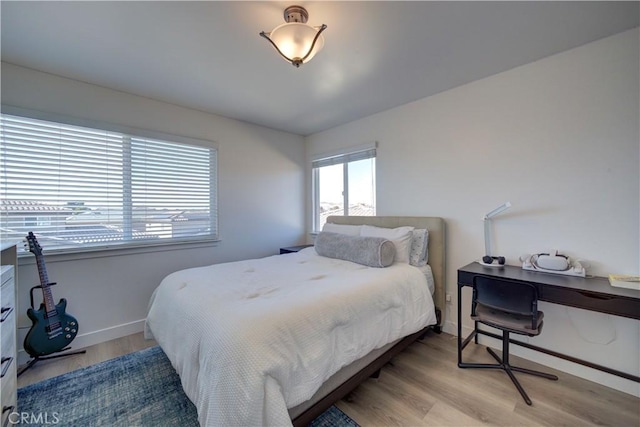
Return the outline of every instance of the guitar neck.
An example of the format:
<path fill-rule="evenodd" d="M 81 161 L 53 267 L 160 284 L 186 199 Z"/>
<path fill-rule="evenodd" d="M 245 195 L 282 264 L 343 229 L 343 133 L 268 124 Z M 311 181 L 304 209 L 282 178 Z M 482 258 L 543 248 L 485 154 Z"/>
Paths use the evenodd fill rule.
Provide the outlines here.
<path fill-rule="evenodd" d="M 40 282 L 43 294 L 43 300 L 47 314 L 52 315 L 56 313 L 56 308 L 52 293 L 50 288 L 49 281 L 44 259 L 44 256 L 40 254 L 41 255 L 36 255 L 36 259 L 40 280 Z"/>

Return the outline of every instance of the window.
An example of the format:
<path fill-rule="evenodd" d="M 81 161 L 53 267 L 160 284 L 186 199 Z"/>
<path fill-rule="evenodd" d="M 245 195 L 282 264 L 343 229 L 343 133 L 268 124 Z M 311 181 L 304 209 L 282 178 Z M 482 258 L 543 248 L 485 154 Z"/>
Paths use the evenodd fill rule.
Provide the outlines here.
<path fill-rule="evenodd" d="M 319 159 L 312 162 L 313 178 L 313 230 L 317 232 L 322 230 L 328 216 L 335 215 L 375 216 L 375 160 L 376 152 L 375 148 L 362 151 Z"/>
<path fill-rule="evenodd" d="M 0 198 L 0 231 L 2 239 L 19 240 L 32 230 L 45 250 L 98 247 L 108 248 L 132 245 L 168 243 L 191 240 L 217 239 L 217 151 L 212 143 L 195 145 L 129 134 L 2 114 L 0 118 Z"/>

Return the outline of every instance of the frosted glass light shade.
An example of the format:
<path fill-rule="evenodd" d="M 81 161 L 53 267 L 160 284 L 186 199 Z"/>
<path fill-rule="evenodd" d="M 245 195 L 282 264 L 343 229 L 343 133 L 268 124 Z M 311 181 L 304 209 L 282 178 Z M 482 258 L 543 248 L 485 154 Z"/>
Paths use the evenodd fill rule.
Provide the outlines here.
<path fill-rule="evenodd" d="M 308 62 L 321 50 L 324 45 L 324 39 L 321 33 L 328 27 L 324 24 L 319 27 L 313 27 L 306 24 L 308 17 L 308 13 L 305 8 L 298 5 L 293 5 L 286 8 L 284 12 L 284 18 L 286 23 L 276 27 L 271 33 L 259 32 L 260 36 L 268 40 L 275 49 L 286 61 L 299 68 L 301 64 Z"/>
<path fill-rule="evenodd" d="M 275 28 L 269 35 L 272 41 L 286 57 L 293 61 L 302 59 L 308 52 L 319 29 L 299 22 L 293 22 L 291 23 L 285 23 Z M 324 37 L 320 34 L 312 51 L 303 61 L 305 63 L 312 59 L 324 46 Z"/>

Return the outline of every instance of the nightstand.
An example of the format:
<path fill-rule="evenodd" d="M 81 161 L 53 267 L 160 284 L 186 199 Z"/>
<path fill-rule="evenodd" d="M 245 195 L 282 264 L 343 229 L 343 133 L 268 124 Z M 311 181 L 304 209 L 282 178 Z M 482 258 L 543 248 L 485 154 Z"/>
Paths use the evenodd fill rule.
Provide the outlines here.
<path fill-rule="evenodd" d="M 314 246 L 313 244 L 308 244 L 304 245 L 292 246 L 288 247 L 280 248 L 280 254 L 284 254 L 297 252 L 301 250 L 302 249 L 309 247 Z"/>

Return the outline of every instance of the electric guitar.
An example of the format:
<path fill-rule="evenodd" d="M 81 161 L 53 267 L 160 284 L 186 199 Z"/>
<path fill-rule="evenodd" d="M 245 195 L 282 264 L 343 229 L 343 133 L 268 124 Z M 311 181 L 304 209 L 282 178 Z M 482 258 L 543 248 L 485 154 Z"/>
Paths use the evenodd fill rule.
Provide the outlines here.
<path fill-rule="evenodd" d="M 41 247 L 33 233 L 29 232 L 26 238 L 27 242 L 24 247 L 35 255 L 43 294 L 43 302 L 37 311 L 32 307 L 27 310 L 27 315 L 31 320 L 33 324 L 26 336 L 24 342 L 24 350 L 33 357 L 43 356 L 63 350 L 70 344 L 77 334 L 78 330 L 78 325 L 75 318 L 65 313 L 67 302 L 63 297 L 56 305 L 50 288 L 54 283 L 49 282 Z"/>

